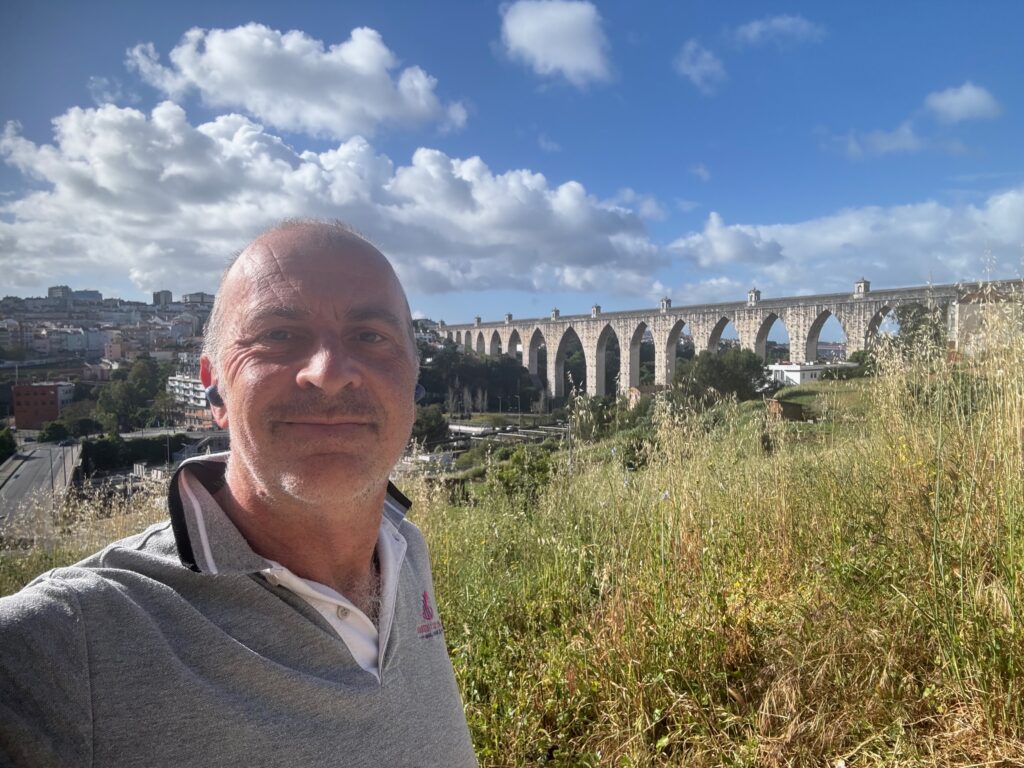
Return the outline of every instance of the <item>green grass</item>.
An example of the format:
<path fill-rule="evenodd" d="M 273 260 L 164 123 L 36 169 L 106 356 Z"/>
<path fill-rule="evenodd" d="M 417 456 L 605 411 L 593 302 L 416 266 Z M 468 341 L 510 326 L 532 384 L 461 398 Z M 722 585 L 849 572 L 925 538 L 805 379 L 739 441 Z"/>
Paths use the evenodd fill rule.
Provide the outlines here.
<path fill-rule="evenodd" d="M 796 392 L 823 415 L 817 424 L 771 424 L 751 406 L 721 405 L 704 414 L 661 412 L 642 469 L 629 472 L 606 444 L 584 446 L 560 458 L 548 488 L 535 499 L 504 496 L 488 482 L 472 507 L 452 507 L 421 488 L 416 516 L 428 535 L 452 656 L 483 765 L 1010 765 L 1024 759 L 1024 631 L 1021 624 L 1024 395 L 1024 350 L 1019 346 L 956 369 L 940 357 L 908 367 L 893 362 L 878 380 L 819 383 Z"/>
<path fill-rule="evenodd" d="M 451 504 L 448 493 L 419 482 L 406 489 L 431 548 L 437 596 L 476 748 L 483 766 L 815 766 L 1018 765 L 1024 759 L 1024 339 L 1016 332 L 998 350 L 954 366 L 938 353 L 909 364 L 892 357 L 881 360 L 877 379 L 818 383 L 784 393 L 816 411 L 814 424 L 772 422 L 757 404 L 720 404 L 702 413 L 658 407 L 654 427 L 552 454 L 546 486 L 488 475 L 465 504 Z M 19 561 L 19 579 L 51 560 Z M 83 515 L 73 529 L 92 527 Z"/>

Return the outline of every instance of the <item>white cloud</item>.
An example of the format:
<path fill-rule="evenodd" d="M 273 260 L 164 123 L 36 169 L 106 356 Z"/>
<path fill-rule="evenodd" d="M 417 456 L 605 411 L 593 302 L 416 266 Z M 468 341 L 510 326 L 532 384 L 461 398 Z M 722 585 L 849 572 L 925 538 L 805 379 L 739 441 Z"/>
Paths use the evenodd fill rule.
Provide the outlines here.
<path fill-rule="evenodd" d="M 880 155 L 900 153 L 911 153 L 919 151 L 925 148 L 926 144 L 916 133 L 910 121 L 905 121 L 892 131 L 877 130 L 864 133 L 849 132 L 843 140 L 846 152 L 851 157 L 860 157 L 866 155 Z"/>
<path fill-rule="evenodd" d="M 988 90 L 967 81 L 961 86 L 930 93 L 925 100 L 925 106 L 944 122 L 954 123 L 967 120 L 992 119 L 1000 115 L 1002 110 L 1000 105 Z"/>
<path fill-rule="evenodd" d="M 121 82 L 116 78 L 110 78 L 98 76 L 90 76 L 87 85 L 91 98 L 97 106 L 109 103 L 136 103 L 140 100 L 137 94 L 125 90 Z"/>
<path fill-rule="evenodd" d="M 681 212 L 686 213 L 692 212 L 702 205 L 697 201 L 685 199 L 677 199 L 675 202 L 676 206 Z"/>
<path fill-rule="evenodd" d="M 466 109 L 459 103 L 443 105 L 435 93 L 436 80 L 417 65 L 398 70 L 399 62 L 377 31 L 366 27 L 353 29 L 348 40 L 328 47 L 321 41 L 296 30 L 283 33 L 260 24 L 254 23 L 230 29 L 190 29 L 169 55 L 170 67 L 162 64 L 153 43 L 138 44 L 127 52 L 127 65 L 157 89 L 176 101 L 194 88 L 209 107 L 240 109 L 275 128 L 341 140 L 358 134 L 371 136 L 382 123 L 402 125 L 435 122 L 446 128 L 459 128 L 466 122 Z"/>
<path fill-rule="evenodd" d="M 561 145 L 551 139 L 543 133 L 538 136 L 538 145 L 544 152 L 557 152 L 561 151 Z"/>
<path fill-rule="evenodd" d="M 109 105 L 96 109 L 73 108 L 55 120 L 55 143 L 39 145 L 23 137 L 14 123 L 0 136 L 0 158 L 37 182 L 34 190 L 0 204 L 0 266 L 10 287 L 46 285 L 55 273 L 73 285 L 111 284 L 127 274 L 140 290 L 213 288 L 224 260 L 262 228 L 289 215 L 335 217 L 355 224 L 391 257 L 409 290 L 420 293 L 452 290 L 594 288 L 647 295 L 654 284 L 650 274 L 667 263 L 662 250 L 651 242 L 638 213 L 596 199 L 575 181 L 552 186 L 543 175 L 525 169 L 494 173 L 478 156 L 460 160 L 434 149 L 420 148 L 407 165 L 398 165 L 357 136 L 322 152 L 298 152 L 247 118 L 233 113 L 193 127 L 180 106 L 166 101 L 147 113 Z"/>
<path fill-rule="evenodd" d="M 507 52 L 512 58 L 521 60 L 542 76 L 563 76 L 575 87 L 582 87 L 592 82 L 609 80 L 612 72 L 607 57 L 608 42 L 602 28 L 602 19 L 593 3 L 577 0 L 518 0 L 502 10 L 502 40 Z"/>
<path fill-rule="evenodd" d="M 810 288 L 814 293 L 851 290 L 853 281 L 863 274 L 880 287 L 979 279 L 991 272 L 996 275 L 1019 274 L 1024 250 L 1024 186 L 991 195 L 982 205 L 948 206 L 933 202 L 886 207 L 873 206 L 843 210 L 834 214 L 797 223 L 761 225 L 741 224 L 725 225 L 718 214 L 712 212 L 702 232 L 689 233 L 668 246 L 685 259 L 704 267 L 719 269 L 741 263 L 750 265 L 744 274 L 756 279 L 767 295 L 794 294 Z"/>
<path fill-rule="evenodd" d="M 653 220 L 663 220 L 668 217 L 663 207 L 654 195 L 642 195 L 631 188 L 627 187 L 620 190 L 609 202 L 614 205 L 622 205 L 633 210 L 644 219 Z"/>
<path fill-rule="evenodd" d="M 674 67 L 678 74 L 688 79 L 703 93 L 710 94 L 727 79 L 725 69 L 720 59 L 713 53 L 704 47 L 695 39 L 690 39 L 684 45 L 674 60 Z"/>
<path fill-rule="evenodd" d="M 727 276 L 718 276 L 684 284 L 678 289 L 672 292 L 672 298 L 677 305 L 687 305 L 731 301 L 736 301 L 745 295 L 744 283 Z M 688 334 L 688 328 L 683 330 Z"/>
<path fill-rule="evenodd" d="M 711 178 L 711 173 L 704 163 L 698 163 L 690 168 L 690 173 L 703 182 L 708 182 Z"/>
<path fill-rule="evenodd" d="M 754 46 L 772 43 L 779 45 L 807 42 L 819 42 L 825 38 L 825 28 L 798 15 L 779 15 L 749 22 L 737 28 L 735 32 L 736 40 L 742 45 Z"/>
<path fill-rule="evenodd" d="M 736 225 L 726 226 L 718 212 L 712 212 L 709 216 L 703 232 L 690 234 L 673 242 L 669 247 L 694 260 L 702 267 L 709 267 L 735 263 L 748 263 L 752 264 L 773 262 L 781 257 L 782 246 L 773 239 L 765 238 L 754 228 Z"/>

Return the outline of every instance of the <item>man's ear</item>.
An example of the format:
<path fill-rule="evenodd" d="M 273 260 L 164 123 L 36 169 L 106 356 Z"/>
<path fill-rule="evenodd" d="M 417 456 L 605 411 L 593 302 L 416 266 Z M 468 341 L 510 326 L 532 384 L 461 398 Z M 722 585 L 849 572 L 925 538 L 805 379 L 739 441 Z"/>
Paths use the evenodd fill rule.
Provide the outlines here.
<path fill-rule="evenodd" d="M 215 422 L 221 429 L 228 429 L 228 418 L 227 409 L 222 395 L 218 397 L 210 397 L 210 409 Z M 217 387 L 217 380 L 211 362 L 205 354 L 200 357 L 200 379 L 204 388 Z"/>

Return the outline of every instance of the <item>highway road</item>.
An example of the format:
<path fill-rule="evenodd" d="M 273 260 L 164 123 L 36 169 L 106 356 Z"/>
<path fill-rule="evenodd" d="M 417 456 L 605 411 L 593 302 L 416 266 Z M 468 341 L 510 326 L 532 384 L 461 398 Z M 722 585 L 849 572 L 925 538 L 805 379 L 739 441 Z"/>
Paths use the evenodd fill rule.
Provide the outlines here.
<path fill-rule="evenodd" d="M 53 494 L 60 496 L 71 483 L 74 469 L 80 459 L 81 445 L 61 446 L 49 443 L 28 443 L 19 447 L 19 453 L 0 468 L 0 532 L 21 535 L 46 532 L 49 528 L 49 513 Z"/>

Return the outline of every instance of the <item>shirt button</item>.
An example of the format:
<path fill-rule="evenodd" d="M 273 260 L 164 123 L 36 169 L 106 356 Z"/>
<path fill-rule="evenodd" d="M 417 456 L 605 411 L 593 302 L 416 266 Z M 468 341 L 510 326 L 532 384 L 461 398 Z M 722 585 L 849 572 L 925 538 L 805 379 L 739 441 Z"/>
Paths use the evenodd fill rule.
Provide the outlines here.
<path fill-rule="evenodd" d="M 349 609 L 343 606 L 338 606 L 336 612 L 338 618 L 343 619 L 347 619 L 350 613 Z"/>

